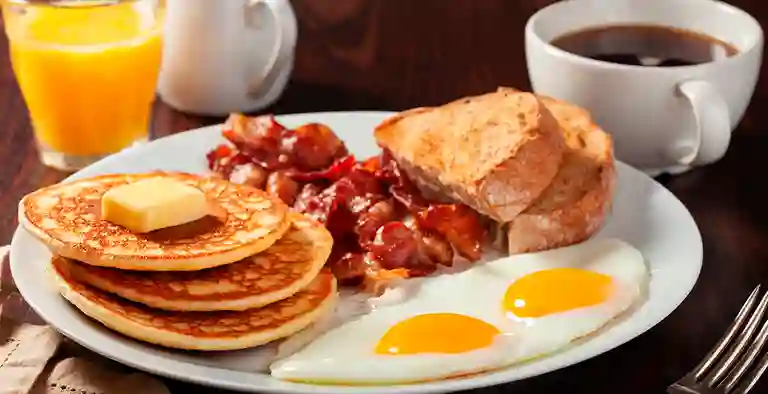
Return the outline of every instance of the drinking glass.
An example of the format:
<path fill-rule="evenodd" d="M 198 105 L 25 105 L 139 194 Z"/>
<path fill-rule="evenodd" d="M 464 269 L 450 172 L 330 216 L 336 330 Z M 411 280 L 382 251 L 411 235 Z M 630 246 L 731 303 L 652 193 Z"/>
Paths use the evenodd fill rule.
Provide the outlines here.
<path fill-rule="evenodd" d="M 101 158 L 149 138 L 149 122 L 161 61 L 164 2 L 156 0 L 3 0 L 3 14 L 13 70 L 28 110 L 41 161 L 46 165 L 63 170 L 77 170 Z"/>

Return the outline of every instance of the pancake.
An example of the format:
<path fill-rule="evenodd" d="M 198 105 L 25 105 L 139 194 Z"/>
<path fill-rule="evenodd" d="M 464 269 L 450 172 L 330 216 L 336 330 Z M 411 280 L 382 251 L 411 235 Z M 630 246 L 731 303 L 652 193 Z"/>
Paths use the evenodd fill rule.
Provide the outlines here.
<path fill-rule="evenodd" d="M 189 350 L 237 350 L 256 346 L 289 336 L 305 328 L 331 311 L 337 300 L 336 279 L 330 272 L 321 272 L 309 285 L 293 296 L 266 306 L 242 311 L 192 312 L 163 311 L 132 302 L 102 291 L 78 281 L 69 274 L 59 258 L 54 258 L 51 271 L 62 296 L 85 314 L 109 328 L 126 336 L 146 342 L 166 347 Z"/>
<path fill-rule="evenodd" d="M 43 188 L 27 195 L 19 202 L 19 222 L 27 231 L 47 245 L 52 253 L 93 265 L 130 270 L 167 271 L 199 270 L 236 262 L 267 249 L 283 235 L 290 225 L 287 215 L 288 207 L 279 199 L 255 188 L 231 183 L 222 179 L 175 172 L 152 172 L 137 174 L 112 174 L 58 184 Z M 137 234 L 121 226 L 100 219 L 100 199 L 108 189 L 118 186 L 158 176 L 170 177 L 198 188 L 224 211 L 221 218 L 209 216 L 188 224 L 159 230 L 144 234 Z"/>
<path fill-rule="evenodd" d="M 323 225 L 303 215 L 294 212 L 289 214 L 292 224 L 287 233 L 267 250 L 235 263 L 199 271 L 178 272 L 160 272 L 130 271 L 92 266 L 64 258 L 60 262 L 76 280 L 133 301 L 145 304 L 151 307 L 168 310 L 191 311 L 240 310 L 260 307 L 291 296 L 305 287 L 317 276 L 330 254 L 334 239 Z"/>

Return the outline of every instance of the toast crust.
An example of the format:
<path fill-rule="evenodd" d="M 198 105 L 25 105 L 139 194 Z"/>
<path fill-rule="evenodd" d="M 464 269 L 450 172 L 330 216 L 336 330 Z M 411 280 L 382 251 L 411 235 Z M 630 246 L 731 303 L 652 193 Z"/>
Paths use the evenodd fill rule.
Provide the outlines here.
<path fill-rule="evenodd" d="M 539 97 L 561 124 L 566 142 L 566 148 L 562 166 L 551 184 L 534 203 L 507 225 L 508 253 L 513 254 L 532 252 L 566 246 L 581 242 L 589 238 L 600 229 L 611 207 L 616 180 L 612 138 L 595 124 L 587 111 L 574 105 L 548 97 Z"/>
<path fill-rule="evenodd" d="M 407 174 L 428 198 L 443 197 L 466 204 L 482 214 L 500 222 L 509 222 L 532 204 L 554 179 L 562 162 L 565 145 L 563 133 L 557 120 L 535 95 L 523 92 L 499 91 L 476 96 L 466 97 L 435 108 L 416 108 L 396 114 L 376 127 L 375 136 L 379 146 L 390 151 Z"/>

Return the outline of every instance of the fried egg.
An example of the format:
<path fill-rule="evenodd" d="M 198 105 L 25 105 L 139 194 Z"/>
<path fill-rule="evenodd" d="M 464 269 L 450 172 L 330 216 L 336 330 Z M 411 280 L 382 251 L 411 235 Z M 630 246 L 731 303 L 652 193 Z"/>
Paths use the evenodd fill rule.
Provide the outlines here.
<path fill-rule="evenodd" d="M 330 384 L 396 384 L 436 380 L 494 370 L 555 352 L 567 346 L 575 340 L 593 333 L 621 314 L 642 298 L 649 274 L 642 255 L 635 247 L 616 239 L 603 239 L 543 252 L 512 256 L 476 265 L 462 271 L 407 281 L 417 285 L 400 302 L 383 304 L 372 311 L 324 332 L 301 349 L 273 363 L 270 368 L 272 376 L 285 380 Z"/>

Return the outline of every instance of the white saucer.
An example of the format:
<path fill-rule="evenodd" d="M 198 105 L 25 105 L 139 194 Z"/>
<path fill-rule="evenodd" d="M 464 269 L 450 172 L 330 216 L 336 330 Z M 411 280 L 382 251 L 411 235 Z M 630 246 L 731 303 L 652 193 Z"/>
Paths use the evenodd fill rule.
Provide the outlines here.
<path fill-rule="evenodd" d="M 13 275 L 22 295 L 40 316 L 71 339 L 107 357 L 148 372 L 201 384 L 242 391 L 280 393 L 423 393 L 455 391 L 510 382 L 562 368 L 601 354 L 634 338 L 654 326 L 671 313 L 686 297 L 696 283 L 702 264 L 702 240 L 695 222 L 683 204 L 666 189 L 641 172 L 621 163 L 617 163 L 618 183 L 611 215 L 597 237 L 616 237 L 630 243 L 640 250 L 647 260 L 652 275 L 647 301 L 631 314 L 593 337 L 552 356 L 489 374 L 461 379 L 402 386 L 370 387 L 317 386 L 279 381 L 263 373 L 249 372 L 248 351 L 219 355 L 173 351 L 159 348 L 118 335 L 87 318 L 67 302 L 48 283 L 45 271 L 51 255 L 44 246 L 25 232 L 17 229 L 12 242 L 11 265 Z M 132 148 L 103 160 L 73 175 L 71 179 L 115 172 L 139 172 L 160 169 L 207 173 L 205 153 L 223 140 L 219 134 L 220 126 L 211 126 L 160 139 L 143 146 Z M 325 123 L 334 130 L 359 159 L 378 154 L 371 130 L 389 113 L 377 112 L 338 112 L 281 116 L 277 119 L 290 127 L 309 122 Z"/>

